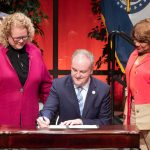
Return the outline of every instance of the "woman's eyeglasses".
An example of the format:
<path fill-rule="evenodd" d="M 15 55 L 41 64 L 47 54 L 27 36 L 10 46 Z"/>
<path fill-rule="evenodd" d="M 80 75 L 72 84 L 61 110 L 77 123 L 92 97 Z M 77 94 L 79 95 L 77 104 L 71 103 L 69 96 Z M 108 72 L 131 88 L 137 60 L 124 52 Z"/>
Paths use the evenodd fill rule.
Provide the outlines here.
<path fill-rule="evenodd" d="M 28 36 L 23 36 L 17 37 L 13 37 L 10 35 L 14 42 L 19 42 L 21 40 L 25 41 L 30 37 Z"/>

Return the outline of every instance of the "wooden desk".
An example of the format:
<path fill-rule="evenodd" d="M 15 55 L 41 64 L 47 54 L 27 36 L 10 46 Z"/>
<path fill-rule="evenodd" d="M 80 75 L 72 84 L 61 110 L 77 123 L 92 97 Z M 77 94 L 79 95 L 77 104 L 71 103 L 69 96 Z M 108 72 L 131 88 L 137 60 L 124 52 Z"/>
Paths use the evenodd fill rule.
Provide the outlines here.
<path fill-rule="evenodd" d="M 0 148 L 125 148 L 123 147 L 130 148 L 139 148 L 139 137 L 140 139 L 139 130 L 134 126 L 127 126 L 113 125 L 111 126 L 107 126 L 96 129 L 60 129 L 62 130 L 55 129 L 51 130 L 45 129 L 46 130 L 37 129 L 33 130 L 17 129 L 11 128 L 4 126 L 0 126 Z"/>

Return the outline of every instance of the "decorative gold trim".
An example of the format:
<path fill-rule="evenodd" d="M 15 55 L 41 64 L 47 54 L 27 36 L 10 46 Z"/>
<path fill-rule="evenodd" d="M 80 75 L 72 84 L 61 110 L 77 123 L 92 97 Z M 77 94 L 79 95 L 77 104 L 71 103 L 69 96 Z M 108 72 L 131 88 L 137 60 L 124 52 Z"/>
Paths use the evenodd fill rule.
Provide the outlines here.
<path fill-rule="evenodd" d="M 130 0 L 126 0 L 126 6 L 127 6 L 126 10 L 129 14 L 131 8 L 130 5 Z"/>

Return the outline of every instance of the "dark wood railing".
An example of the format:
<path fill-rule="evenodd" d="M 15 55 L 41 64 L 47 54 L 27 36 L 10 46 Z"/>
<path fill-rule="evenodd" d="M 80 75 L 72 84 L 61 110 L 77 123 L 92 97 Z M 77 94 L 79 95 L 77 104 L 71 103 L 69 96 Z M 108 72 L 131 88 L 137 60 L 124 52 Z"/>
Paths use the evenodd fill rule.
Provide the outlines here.
<path fill-rule="evenodd" d="M 5 126 L 0 126 L 0 148 L 138 148 L 139 150 L 139 138 L 140 140 L 139 130 L 134 126 L 133 126 L 111 125 L 113 126 L 107 126 L 101 127 L 97 129 L 41 129 L 26 129 L 20 129 L 12 128 Z"/>

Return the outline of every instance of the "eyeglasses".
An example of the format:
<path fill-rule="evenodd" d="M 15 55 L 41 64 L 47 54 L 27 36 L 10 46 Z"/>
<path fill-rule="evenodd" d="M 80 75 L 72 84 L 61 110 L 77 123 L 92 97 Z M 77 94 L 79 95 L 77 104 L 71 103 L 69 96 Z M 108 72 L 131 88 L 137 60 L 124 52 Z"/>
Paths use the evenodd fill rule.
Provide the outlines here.
<path fill-rule="evenodd" d="M 139 40 L 133 39 L 134 42 L 145 43 L 149 43 L 149 41 L 147 40 Z"/>
<path fill-rule="evenodd" d="M 28 36 L 23 36 L 17 37 L 13 37 L 10 35 L 14 42 L 19 42 L 21 40 L 25 41 L 30 37 Z"/>
<path fill-rule="evenodd" d="M 136 40 L 134 39 L 133 41 L 136 46 L 137 43 L 143 46 L 146 46 L 144 45 L 149 44 L 149 41 L 143 40 Z"/>
<path fill-rule="evenodd" d="M 134 36 L 133 35 L 132 39 L 134 43 L 138 42 L 139 43 L 149 43 L 149 40 L 146 38 L 138 38 Z"/>

